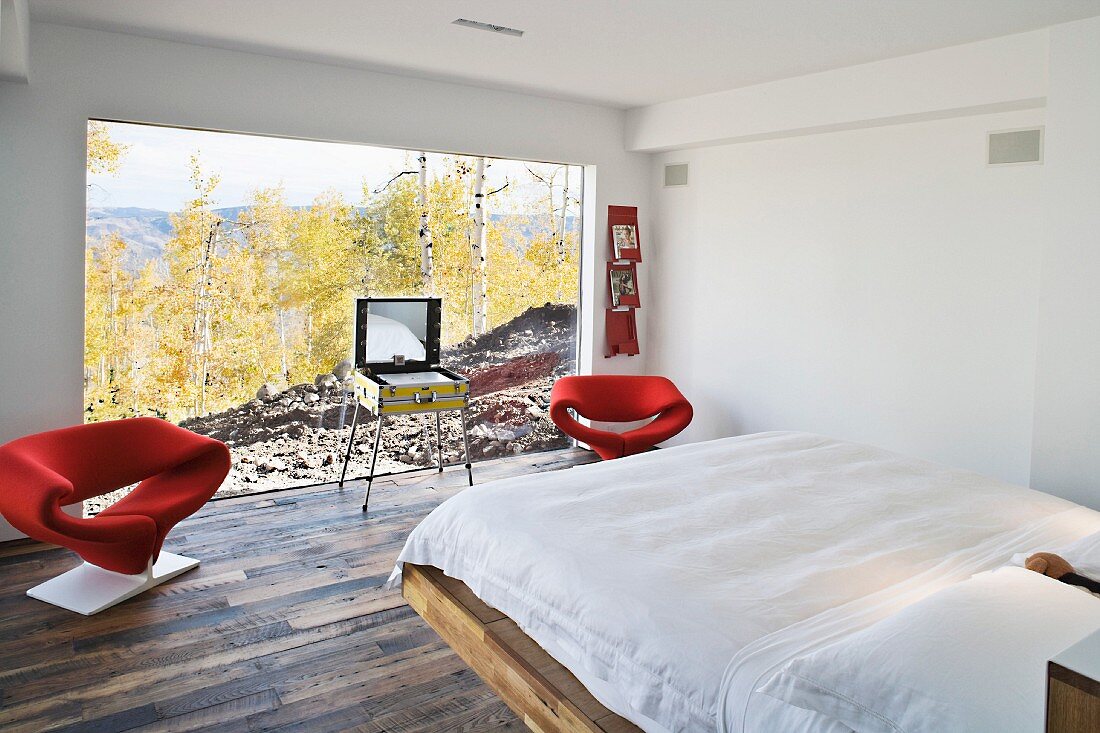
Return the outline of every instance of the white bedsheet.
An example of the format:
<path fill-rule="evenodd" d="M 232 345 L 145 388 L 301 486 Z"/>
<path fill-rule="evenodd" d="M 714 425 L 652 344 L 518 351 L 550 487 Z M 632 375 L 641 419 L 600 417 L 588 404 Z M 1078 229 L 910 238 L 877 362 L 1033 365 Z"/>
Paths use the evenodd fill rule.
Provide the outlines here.
<path fill-rule="evenodd" d="M 432 565 L 465 582 L 478 596 L 507 615 L 568 668 L 610 708 L 649 731 L 714 731 L 722 708 L 724 718 L 747 720 L 751 731 L 787 716 L 794 729 L 821 730 L 821 721 L 802 718 L 795 708 L 762 710 L 746 719 L 743 713 L 756 686 L 753 670 L 773 668 L 789 647 L 801 651 L 803 645 L 775 635 L 816 618 L 905 583 L 920 586 L 941 575 L 987 568 L 969 555 L 1004 563 L 1017 549 L 1019 531 L 1072 542 L 1100 524 L 1100 515 L 1059 499 L 965 471 L 950 469 L 865 446 L 799 433 L 766 433 L 678 447 L 558 472 L 509 479 L 473 487 L 442 504 L 414 530 L 399 557 L 397 575 L 402 562 Z M 778 640 L 782 642 L 775 658 L 758 650 Z"/>
<path fill-rule="evenodd" d="M 366 361 L 371 362 L 391 361 L 396 354 L 404 355 L 407 360 L 421 361 L 426 358 L 425 347 L 407 326 L 399 321 L 375 314 L 368 314 L 367 329 Z"/>

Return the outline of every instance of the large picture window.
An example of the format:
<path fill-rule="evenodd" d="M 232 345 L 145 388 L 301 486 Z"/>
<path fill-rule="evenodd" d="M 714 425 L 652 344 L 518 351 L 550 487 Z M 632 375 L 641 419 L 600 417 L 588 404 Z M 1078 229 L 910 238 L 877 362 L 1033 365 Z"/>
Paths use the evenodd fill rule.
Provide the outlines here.
<path fill-rule="evenodd" d="M 227 442 L 235 463 L 223 495 L 334 481 L 352 413 L 345 387 L 350 366 L 354 297 L 435 295 L 444 299 L 442 364 L 471 377 L 474 395 L 469 423 L 475 460 L 569 445 L 545 415 L 553 379 L 575 371 L 576 358 L 582 168 L 574 166 L 90 120 L 88 142 L 85 339 L 85 421 L 155 415 Z M 430 463 L 420 416 L 406 416 L 398 429 L 387 430 L 379 470 L 397 470 Z M 457 414 L 444 421 L 445 458 L 459 459 Z M 365 474 L 366 446 L 356 446 L 349 475 Z"/>

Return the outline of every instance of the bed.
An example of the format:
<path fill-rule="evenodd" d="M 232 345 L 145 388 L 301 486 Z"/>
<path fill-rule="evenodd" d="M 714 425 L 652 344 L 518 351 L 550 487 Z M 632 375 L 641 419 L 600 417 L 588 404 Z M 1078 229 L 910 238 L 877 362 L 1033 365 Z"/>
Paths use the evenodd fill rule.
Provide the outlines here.
<path fill-rule="evenodd" d="M 367 327 L 366 362 L 387 362 L 392 360 L 395 355 L 404 355 L 405 359 L 411 361 L 424 361 L 426 353 L 425 346 L 414 334 L 410 328 L 399 321 L 383 316 L 371 313 L 367 319 Z"/>
<path fill-rule="evenodd" d="M 564 471 L 510 479 L 474 487 L 443 503 L 413 531 L 400 555 L 392 581 L 407 567 L 406 598 L 467 660 L 509 669 L 494 676 L 475 666 L 516 710 L 514 687 L 551 710 L 546 722 L 527 721 L 536 730 L 733 731 L 851 731 L 844 723 L 760 692 L 762 685 L 792 661 L 858 634 L 938 592 L 1006 564 L 1017 553 L 1060 546 L 1100 531 L 1100 513 L 1042 493 L 870 447 L 802 433 L 765 433 L 678 447 Z M 523 637 L 511 645 L 477 627 L 479 614 L 514 624 Z M 533 642 L 551 662 L 523 659 L 525 640 Z M 600 704 L 587 715 L 575 701 L 586 694 Z M 574 678 L 585 694 L 567 693 Z M 565 682 L 547 685 L 553 675 Z"/>

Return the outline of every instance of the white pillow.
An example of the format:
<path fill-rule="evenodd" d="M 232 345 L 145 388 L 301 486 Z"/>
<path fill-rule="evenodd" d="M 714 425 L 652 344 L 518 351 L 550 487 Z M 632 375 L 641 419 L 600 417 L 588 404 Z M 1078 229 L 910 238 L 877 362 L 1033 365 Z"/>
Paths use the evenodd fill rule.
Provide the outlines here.
<path fill-rule="evenodd" d="M 792 660 L 760 689 L 762 693 L 840 721 L 859 733 L 986 731 L 1034 733 L 1044 728 L 1046 661 L 1100 627 L 1100 600 L 1055 580 L 1021 568 L 1009 567 L 981 574 L 936 593 L 859 632 L 808 655 Z"/>

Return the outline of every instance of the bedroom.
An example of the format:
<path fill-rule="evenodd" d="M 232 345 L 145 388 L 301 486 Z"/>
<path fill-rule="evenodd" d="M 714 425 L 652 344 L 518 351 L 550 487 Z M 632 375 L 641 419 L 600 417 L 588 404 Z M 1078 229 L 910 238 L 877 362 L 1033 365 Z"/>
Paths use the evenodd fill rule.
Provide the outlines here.
<path fill-rule="evenodd" d="M 1100 121 L 1100 8 L 1093 2 L 1052 2 L 806 3 L 569 3 L 561 7 L 506 3 L 425 3 L 417 11 L 376 3 L 255 3 L 5 2 L 0 6 L 0 299 L 0 442 L 81 422 L 85 128 L 91 118 L 573 163 L 586 167 L 578 374 L 667 375 L 693 405 L 694 420 L 661 451 L 621 461 L 628 468 L 687 454 L 712 440 L 786 429 L 869 445 L 1021 485 L 1097 510 L 1098 321 L 1100 150 L 1094 131 Z M 263 506 L 212 504 L 168 539 L 186 545 L 194 530 L 199 569 L 87 620 L 24 596 L 27 589 L 78 564 L 76 554 L 19 540 L 3 549 L 5 625 L 2 724 L 32 730 L 96 724 L 111 731 L 150 726 L 265 728 L 435 730 L 521 727 L 506 707 L 393 592 L 380 591 L 409 532 L 445 496 L 462 494 L 459 474 L 449 471 L 435 489 L 396 483 L 379 491 L 380 528 L 358 515 L 357 496 L 268 497 Z M 638 206 L 639 356 L 604 358 L 608 208 Z M 989 165 L 989 133 L 1042 129 L 1041 163 Z M 524 30 L 522 38 L 451 25 L 462 17 Z M 88 664 L 107 664 L 118 685 L 71 676 Z M 687 164 L 687 186 L 664 186 L 666 165 Z M 391 680 L 382 662 L 419 653 Z M 338 96 L 347 114 L 319 116 L 312 112 Z M 194 660 L 171 671 L 173 656 L 192 643 Z M 609 40 L 623 26 L 637 37 L 625 49 Z M 619 470 L 612 461 L 560 474 Z M 187 629 L 166 623 L 180 613 L 195 619 Z M 141 660 L 164 660 L 164 672 L 148 673 Z M 947 491 L 931 510 L 953 507 Z M 729 463 L 731 483 L 748 474 Z M 447 115 L 423 115 L 425 101 Z M 683 506 L 706 506 L 685 493 Z M 967 522 L 963 506 L 949 520 Z"/>

